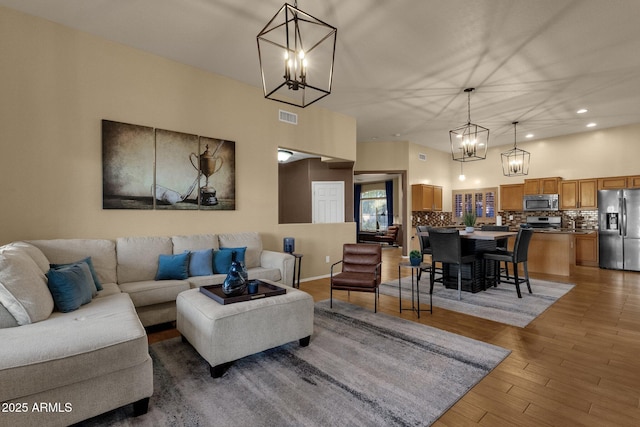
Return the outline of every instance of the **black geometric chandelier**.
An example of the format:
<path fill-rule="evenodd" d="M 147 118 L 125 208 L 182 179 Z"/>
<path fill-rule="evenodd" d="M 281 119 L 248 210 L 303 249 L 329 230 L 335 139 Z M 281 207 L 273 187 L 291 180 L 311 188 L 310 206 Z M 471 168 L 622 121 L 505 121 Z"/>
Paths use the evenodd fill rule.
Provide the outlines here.
<path fill-rule="evenodd" d="M 530 153 L 524 150 L 517 148 L 516 137 L 517 133 L 516 128 L 518 121 L 512 123 L 514 126 L 514 148 L 508 151 L 501 153 L 501 157 L 503 173 L 504 176 L 521 176 L 528 175 L 528 172 L 530 160 Z"/>
<path fill-rule="evenodd" d="M 305 108 L 331 93 L 336 41 L 337 29 L 297 8 L 297 0 L 292 6 L 286 2 L 257 36 L 258 50 L 263 88 L 265 98 Z"/>
<path fill-rule="evenodd" d="M 470 95 L 474 88 L 468 88 L 464 90 L 468 95 L 468 123 L 462 126 L 449 132 L 450 136 L 451 150 L 453 160 L 463 162 L 481 160 L 486 158 L 489 136 L 489 129 L 476 124 L 471 123 L 470 116 Z"/>

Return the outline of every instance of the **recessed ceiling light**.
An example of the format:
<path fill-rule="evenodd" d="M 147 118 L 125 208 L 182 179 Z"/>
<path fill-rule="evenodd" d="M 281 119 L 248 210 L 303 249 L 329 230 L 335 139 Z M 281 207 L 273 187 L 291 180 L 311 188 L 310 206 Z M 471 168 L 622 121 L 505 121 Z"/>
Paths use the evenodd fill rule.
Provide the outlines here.
<path fill-rule="evenodd" d="M 530 133 L 525 136 L 527 138 L 533 138 L 534 136 L 534 134 Z"/>
<path fill-rule="evenodd" d="M 402 135 L 400 133 L 396 133 L 392 136 L 396 137 L 400 137 Z"/>
<path fill-rule="evenodd" d="M 593 123 L 589 123 L 585 126 L 588 127 L 593 127 L 597 126 L 597 124 L 592 122 Z"/>
<path fill-rule="evenodd" d="M 578 114 L 583 114 L 589 111 L 586 109 L 580 109 L 575 112 Z"/>

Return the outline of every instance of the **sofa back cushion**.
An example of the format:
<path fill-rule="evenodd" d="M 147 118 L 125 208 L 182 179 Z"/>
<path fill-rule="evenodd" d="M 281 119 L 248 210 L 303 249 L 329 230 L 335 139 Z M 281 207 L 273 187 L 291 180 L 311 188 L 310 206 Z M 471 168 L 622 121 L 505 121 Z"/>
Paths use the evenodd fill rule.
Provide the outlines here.
<path fill-rule="evenodd" d="M 171 237 L 173 245 L 173 254 L 179 254 L 188 251 L 194 251 L 208 249 L 218 250 L 219 246 L 218 239 L 215 234 L 198 234 L 192 235 L 175 236 Z"/>
<path fill-rule="evenodd" d="M 2 249 L 0 253 L 0 302 L 14 318 L 18 325 L 25 325 L 47 319 L 53 311 L 53 299 L 48 289 L 45 276 L 34 260 L 24 251 L 12 249 Z"/>
<path fill-rule="evenodd" d="M 159 254 L 169 255 L 173 253 L 173 247 L 171 237 L 121 237 L 116 240 L 117 268 L 117 284 L 141 281 L 151 280 L 155 279 L 158 268 Z"/>
<path fill-rule="evenodd" d="M 49 270 L 50 266 L 49 265 L 50 263 L 48 259 L 40 249 L 33 245 L 29 243 L 21 241 L 17 241 L 6 245 L 6 248 L 16 248 L 25 252 L 34 260 L 42 272 L 45 273 Z"/>
<path fill-rule="evenodd" d="M 237 233 L 219 234 L 218 236 L 220 248 L 237 248 L 246 247 L 245 260 L 245 264 L 246 268 L 260 267 L 261 263 L 261 256 L 263 248 L 261 238 L 257 232 L 239 232 Z"/>
<path fill-rule="evenodd" d="M 87 257 L 91 257 L 91 261 L 100 283 L 115 283 L 117 278 L 116 271 L 116 259 L 115 242 L 104 239 L 52 239 L 50 240 L 31 240 L 27 242 L 40 249 L 47 258 L 51 264 L 63 264 L 74 263 L 82 260 Z"/>

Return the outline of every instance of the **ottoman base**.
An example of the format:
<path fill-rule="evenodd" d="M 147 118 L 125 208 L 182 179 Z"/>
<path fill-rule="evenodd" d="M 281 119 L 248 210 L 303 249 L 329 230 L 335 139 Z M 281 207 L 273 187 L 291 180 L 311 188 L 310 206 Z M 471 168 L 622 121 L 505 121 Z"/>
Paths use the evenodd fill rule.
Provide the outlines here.
<path fill-rule="evenodd" d="M 304 346 L 308 345 L 313 331 L 313 315 L 314 305 L 313 298 L 305 292 L 277 283 L 273 283 L 287 290 L 286 294 L 255 300 L 223 305 L 204 295 L 197 289 L 192 289 L 179 294 L 176 301 L 177 313 L 176 325 L 184 340 L 190 343 L 209 364 L 211 375 L 217 377 L 223 375 L 234 360 L 297 340 Z"/>

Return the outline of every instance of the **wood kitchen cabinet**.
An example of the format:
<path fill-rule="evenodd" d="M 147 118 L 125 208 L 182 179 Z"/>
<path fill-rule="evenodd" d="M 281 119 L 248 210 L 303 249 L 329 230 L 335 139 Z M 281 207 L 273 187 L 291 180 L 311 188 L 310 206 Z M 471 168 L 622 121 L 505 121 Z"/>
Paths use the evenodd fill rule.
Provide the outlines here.
<path fill-rule="evenodd" d="M 588 234 L 575 234 L 575 259 L 576 265 L 597 267 L 599 265 L 598 254 L 598 245 L 597 234 L 596 232 Z"/>
<path fill-rule="evenodd" d="M 411 186 L 412 202 L 412 211 L 442 211 L 442 187 L 438 186 L 422 184 L 416 184 Z"/>
<path fill-rule="evenodd" d="M 562 179 L 559 177 L 548 177 L 550 178 L 526 179 L 524 181 L 524 195 L 549 194 L 559 194 L 559 186 Z"/>
<path fill-rule="evenodd" d="M 640 188 L 640 176 L 630 176 L 628 177 L 627 178 L 627 188 Z"/>
<path fill-rule="evenodd" d="M 598 190 L 607 189 L 620 189 L 627 188 L 627 176 L 621 176 L 619 177 L 614 177 L 598 178 Z"/>
<path fill-rule="evenodd" d="M 597 179 L 585 179 L 581 180 L 564 180 L 560 181 L 559 193 L 560 195 L 560 209 L 597 209 L 597 196 L 598 184 Z"/>
<path fill-rule="evenodd" d="M 522 211 L 523 207 L 524 184 L 509 184 L 507 185 L 500 185 L 500 211 Z"/>

